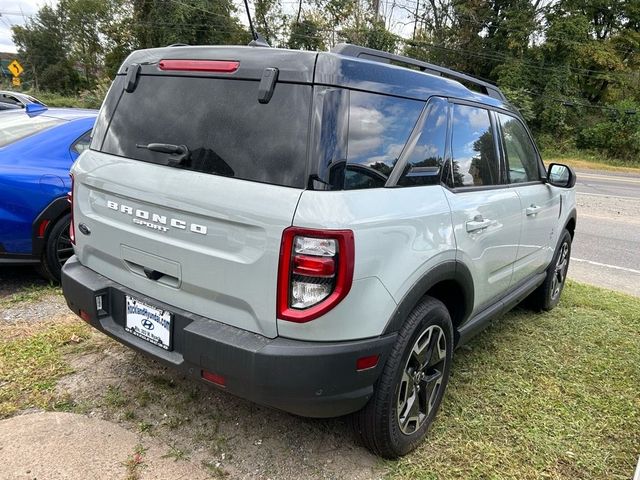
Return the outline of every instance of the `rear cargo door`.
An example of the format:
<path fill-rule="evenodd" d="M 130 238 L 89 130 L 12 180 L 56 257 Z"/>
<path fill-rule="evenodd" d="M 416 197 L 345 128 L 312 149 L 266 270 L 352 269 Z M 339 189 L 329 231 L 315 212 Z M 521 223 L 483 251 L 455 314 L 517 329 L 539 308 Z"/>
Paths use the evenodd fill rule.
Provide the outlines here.
<path fill-rule="evenodd" d="M 111 89 L 96 125 L 91 149 L 81 156 L 75 167 L 75 219 L 78 257 L 84 265 L 146 297 L 237 327 L 271 337 L 276 336 L 276 288 L 281 232 L 290 225 L 305 182 L 308 128 L 312 86 L 306 83 L 278 81 L 268 102 L 258 102 L 261 76 L 265 68 L 278 66 L 277 54 L 271 63 L 267 60 L 233 72 L 163 71 L 161 60 L 142 66 L 137 76 L 120 74 Z M 229 58 L 243 64 L 242 51 Z M 77 229 L 82 222 L 91 233 L 87 236 Z"/>

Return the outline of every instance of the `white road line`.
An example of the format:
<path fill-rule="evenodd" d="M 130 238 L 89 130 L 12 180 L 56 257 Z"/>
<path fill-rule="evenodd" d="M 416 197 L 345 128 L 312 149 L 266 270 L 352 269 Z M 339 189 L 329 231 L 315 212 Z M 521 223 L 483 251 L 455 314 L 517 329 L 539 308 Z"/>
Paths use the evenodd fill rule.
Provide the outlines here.
<path fill-rule="evenodd" d="M 621 199 L 627 199 L 636 200 L 640 201 L 640 197 L 622 196 L 613 195 L 605 194 L 589 193 L 576 191 L 576 194 L 581 195 L 593 196 L 604 197 L 614 198 Z"/>
<path fill-rule="evenodd" d="M 577 180 L 579 183 L 580 178 L 595 179 L 599 179 L 603 180 L 616 182 L 635 183 L 640 184 L 640 178 L 627 178 L 619 176 L 612 176 L 593 174 L 578 172 L 577 175 Z"/>
<path fill-rule="evenodd" d="M 596 266 L 605 267 L 609 268 L 623 271 L 631 273 L 640 274 L 640 270 L 631 269 L 629 268 L 612 265 L 602 263 L 584 259 L 572 258 L 571 257 L 571 261 L 574 261 L 586 263 Z"/>

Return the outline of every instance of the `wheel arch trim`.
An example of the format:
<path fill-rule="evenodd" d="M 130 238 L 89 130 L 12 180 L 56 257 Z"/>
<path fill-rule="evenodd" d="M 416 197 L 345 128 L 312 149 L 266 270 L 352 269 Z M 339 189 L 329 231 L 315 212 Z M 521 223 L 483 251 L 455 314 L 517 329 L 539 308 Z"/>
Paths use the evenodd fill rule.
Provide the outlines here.
<path fill-rule="evenodd" d="M 62 196 L 55 199 L 47 205 L 32 223 L 32 255 L 39 258 L 44 250 L 48 233 L 55 222 L 57 220 L 68 211 L 70 211 L 70 206 L 66 196 Z M 44 220 L 48 220 L 51 222 L 47 227 L 44 236 L 39 236 L 39 226 Z"/>
<path fill-rule="evenodd" d="M 464 311 L 461 317 L 454 327 L 454 331 L 467 320 L 473 311 L 474 299 L 474 285 L 471 273 L 467 266 L 462 262 L 455 260 L 449 260 L 438 264 L 423 275 L 405 294 L 397 306 L 389 320 L 382 334 L 383 335 L 398 331 L 401 327 L 411 311 L 425 295 L 431 289 L 439 283 L 447 281 L 452 281 L 456 283 L 464 293 Z"/>

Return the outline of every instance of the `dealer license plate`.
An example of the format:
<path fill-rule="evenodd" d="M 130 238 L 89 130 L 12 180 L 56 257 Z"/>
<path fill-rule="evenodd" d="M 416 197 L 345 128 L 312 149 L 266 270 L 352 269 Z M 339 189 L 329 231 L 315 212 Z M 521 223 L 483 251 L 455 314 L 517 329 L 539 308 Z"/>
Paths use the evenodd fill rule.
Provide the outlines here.
<path fill-rule="evenodd" d="M 171 345 L 171 334 L 172 314 L 168 311 L 150 305 L 130 296 L 126 296 L 126 331 L 141 338 L 166 350 L 169 350 Z"/>

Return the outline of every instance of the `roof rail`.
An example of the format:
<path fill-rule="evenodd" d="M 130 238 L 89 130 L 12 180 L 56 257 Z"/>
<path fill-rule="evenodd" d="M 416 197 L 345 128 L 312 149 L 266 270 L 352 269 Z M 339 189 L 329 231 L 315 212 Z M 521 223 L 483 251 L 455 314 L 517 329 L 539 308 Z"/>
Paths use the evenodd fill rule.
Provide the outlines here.
<path fill-rule="evenodd" d="M 435 75 L 448 77 L 460 81 L 470 83 L 480 88 L 482 93 L 499 100 L 506 101 L 505 97 L 499 88 L 495 85 L 468 75 L 443 67 L 414 59 L 409 57 L 393 54 L 382 51 L 347 43 L 342 43 L 335 46 L 331 51 L 332 53 L 385 63 L 397 62 L 417 67 L 424 72 Z"/>

